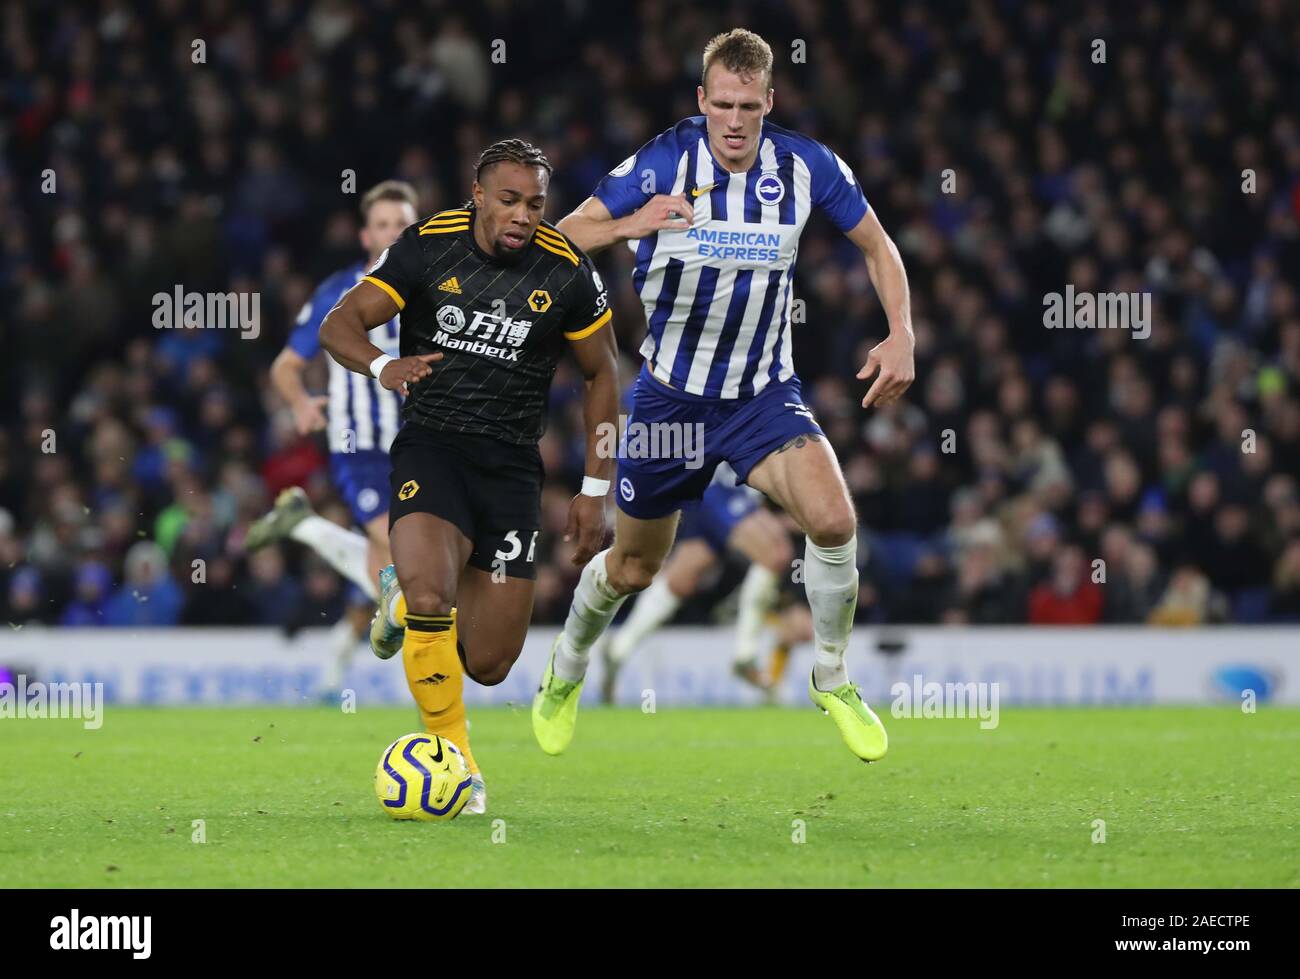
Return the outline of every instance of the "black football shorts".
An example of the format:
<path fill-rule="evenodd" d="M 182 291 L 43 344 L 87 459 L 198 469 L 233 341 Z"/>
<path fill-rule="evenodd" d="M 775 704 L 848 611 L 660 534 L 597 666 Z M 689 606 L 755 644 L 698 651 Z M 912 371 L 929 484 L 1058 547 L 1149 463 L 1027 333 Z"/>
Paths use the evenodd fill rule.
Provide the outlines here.
<path fill-rule="evenodd" d="M 453 523 L 474 545 L 468 564 L 484 571 L 517 578 L 535 579 L 535 553 L 541 518 L 540 494 L 544 471 L 536 445 L 515 445 L 484 436 L 439 431 L 412 422 L 402 427 L 391 446 L 391 485 L 390 529 L 407 513 L 428 513 Z"/>

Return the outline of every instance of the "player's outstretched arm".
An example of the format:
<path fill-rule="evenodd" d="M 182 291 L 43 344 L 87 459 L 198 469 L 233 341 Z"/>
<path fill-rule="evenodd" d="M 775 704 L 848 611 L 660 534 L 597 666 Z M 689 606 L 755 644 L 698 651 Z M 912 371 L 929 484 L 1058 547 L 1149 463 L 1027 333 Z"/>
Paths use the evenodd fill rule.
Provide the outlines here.
<path fill-rule="evenodd" d="M 607 484 L 612 479 L 614 468 L 614 453 L 609 450 L 611 441 L 607 434 L 617 432 L 619 396 L 617 352 L 612 328 L 606 323 L 589 335 L 569 341 L 585 381 L 583 412 L 587 438 L 585 473 L 589 480 L 597 480 Z M 577 548 L 574 558 L 575 565 L 584 566 L 603 546 L 605 534 L 604 495 L 597 496 L 578 494 L 571 503 L 565 541 L 577 536 Z"/>
<path fill-rule="evenodd" d="M 637 240 L 660 230 L 673 230 L 684 231 L 690 227 L 693 216 L 693 207 L 684 194 L 654 196 L 636 211 L 621 218 L 614 218 L 604 203 L 596 197 L 590 197 L 557 224 L 557 228 L 589 255 L 629 240 Z"/>
<path fill-rule="evenodd" d="M 274 388 L 290 407 L 294 417 L 296 429 L 301 436 L 324 429 L 327 425 L 324 410 L 328 397 L 309 394 L 303 382 L 303 377 L 308 361 L 290 347 L 284 347 L 272 363 L 269 374 Z"/>
<path fill-rule="evenodd" d="M 880 298 L 889 323 L 889 336 L 870 350 L 867 362 L 857 374 L 858 379 L 865 380 L 877 375 L 862 402 L 863 407 L 892 404 L 904 394 L 915 378 L 914 353 L 914 339 L 910 316 L 910 300 L 906 273 L 899 251 L 876 217 L 874 211 L 869 209 L 858 224 L 847 233 L 850 240 L 863 252 L 870 277 Z"/>
<path fill-rule="evenodd" d="M 400 310 L 388 292 L 371 282 L 363 280 L 345 294 L 336 306 L 327 314 L 320 328 L 320 344 L 341 365 L 354 372 L 371 375 L 371 365 L 386 354 L 368 340 L 368 331 L 386 323 Z M 406 394 L 408 385 L 419 381 L 431 372 L 429 364 L 443 358 L 441 353 L 387 359 L 377 377 L 385 388 Z"/>

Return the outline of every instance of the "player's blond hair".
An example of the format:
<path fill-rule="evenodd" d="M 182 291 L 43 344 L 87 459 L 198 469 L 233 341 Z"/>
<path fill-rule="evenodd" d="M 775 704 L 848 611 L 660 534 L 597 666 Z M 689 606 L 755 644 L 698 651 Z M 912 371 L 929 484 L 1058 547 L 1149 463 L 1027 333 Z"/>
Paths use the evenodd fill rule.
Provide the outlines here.
<path fill-rule="evenodd" d="M 743 81 L 760 74 L 766 77 L 766 88 L 771 88 L 774 60 L 771 47 L 760 35 L 743 28 L 736 28 L 712 37 L 704 48 L 701 85 L 707 89 L 707 79 L 710 67 L 719 62 L 724 68 L 740 77 Z"/>
<path fill-rule="evenodd" d="M 365 193 L 360 203 L 360 209 L 363 219 L 368 218 L 369 211 L 374 204 L 380 201 L 392 201 L 402 203 L 408 203 L 418 211 L 418 194 L 410 183 L 398 180 L 390 179 L 377 184 Z"/>

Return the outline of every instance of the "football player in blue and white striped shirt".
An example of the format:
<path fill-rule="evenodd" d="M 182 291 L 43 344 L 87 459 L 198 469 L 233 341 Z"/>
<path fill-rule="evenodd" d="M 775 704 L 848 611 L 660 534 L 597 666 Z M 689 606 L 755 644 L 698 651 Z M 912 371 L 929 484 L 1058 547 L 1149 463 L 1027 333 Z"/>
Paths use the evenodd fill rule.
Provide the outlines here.
<path fill-rule="evenodd" d="M 637 456 L 620 449 L 616 497 L 619 509 L 614 545 L 586 565 L 533 706 L 533 730 L 545 752 L 559 754 L 573 738 L 578 702 L 592 645 L 628 595 L 648 587 L 672 545 L 681 505 L 701 497 L 719 463 L 729 462 L 739 481 L 760 490 L 789 513 L 806 533 L 804 580 L 814 622 L 816 660 L 809 684 L 810 699 L 832 717 L 849 748 L 864 761 L 877 760 L 888 750 L 885 730 L 848 677 L 844 662 L 858 591 L 856 519 L 836 456 L 803 399 L 791 356 L 792 279 L 802 228 L 817 207 L 859 248 L 888 318 L 890 336 L 872 349 L 857 378 L 876 378 L 863 399 L 863 408 L 897 401 L 915 377 L 907 277 L 899 253 L 871 210 L 853 173 L 837 155 L 819 142 L 766 121 L 773 105 L 771 48 L 757 34 L 738 28 L 714 38 L 705 48 L 697 99 L 701 115 L 681 121 L 616 167 L 559 227 L 588 254 L 625 241 L 635 254 L 634 285 L 645 307 L 648 327 L 629 431 L 638 423 L 662 431 L 684 429 L 676 444 L 689 445 L 687 427 L 703 440 L 702 460 Z"/>
<path fill-rule="evenodd" d="M 391 562 L 388 539 L 390 448 L 400 426 L 401 397 L 372 378 L 351 372 L 327 356 L 328 378 L 326 394 L 313 395 L 304 387 L 303 374 L 321 350 L 318 333 L 325 316 L 416 218 L 417 194 L 410 184 L 390 179 L 375 186 L 362 197 L 360 242 L 368 257 L 334 273 L 322 282 L 300 312 L 286 345 L 273 362 L 270 373 L 273 385 L 290 407 L 300 436 L 324 430 L 328 441 L 330 472 L 335 485 L 364 534 L 351 531 L 313 513 L 303 489 L 294 486 L 281 492 L 272 511 L 251 525 L 245 546 L 251 551 L 285 536 L 309 546 L 373 602 L 377 599 L 378 572 Z M 337 657 L 325 685 L 327 690 L 337 689 L 349 657 L 368 632 L 372 607 L 361 607 L 348 621 L 340 622 L 336 632 Z M 370 340 L 393 357 L 399 356 L 397 319 L 371 332 Z"/>

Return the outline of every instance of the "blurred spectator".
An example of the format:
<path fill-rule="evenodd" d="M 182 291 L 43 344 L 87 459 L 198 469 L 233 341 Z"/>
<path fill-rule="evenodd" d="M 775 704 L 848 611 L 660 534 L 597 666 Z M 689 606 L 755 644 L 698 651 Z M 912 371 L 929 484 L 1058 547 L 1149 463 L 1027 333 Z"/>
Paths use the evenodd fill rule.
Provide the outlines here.
<path fill-rule="evenodd" d="M 1273 576 L 1274 591 L 1271 610 L 1276 618 L 1283 621 L 1300 622 L 1300 538 L 1294 538 L 1288 544 L 1277 562 Z"/>
<path fill-rule="evenodd" d="M 1217 611 L 1208 578 L 1195 567 L 1184 565 L 1174 570 L 1167 588 L 1149 620 L 1152 624 L 1170 626 L 1187 626 L 1207 624 L 1215 618 Z"/>
<path fill-rule="evenodd" d="M 203 564 L 203 579 L 193 584 L 185 601 L 182 616 L 182 624 L 191 625 L 234 626 L 256 624 L 257 610 L 246 589 L 241 589 L 236 578 L 236 564 L 231 558 L 223 555 Z"/>
<path fill-rule="evenodd" d="M 104 608 L 104 623 L 111 626 L 162 626 L 175 625 L 179 621 L 182 599 L 181 591 L 168 573 L 165 556 L 161 548 L 151 541 L 140 541 L 131 547 L 125 561 L 125 582 L 109 599 Z"/>
<path fill-rule="evenodd" d="M 87 561 L 78 568 L 75 579 L 73 600 L 65 607 L 59 621 L 64 626 L 97 627 L 108 624 L 105 619 L 105 605 L 112 588 L 112 574 L 106 566 L 99 562 Z"/>
<path fill-rule="evenodd" d="M 252 553 L 249 561 L 251 576 L 247 589 L 251 594 L 256 613 L 256 620 L 259 624 L 289 626 L 296 619 L 302 597 L 302 588 L 288 572 L 281 550 L 276 544 Z"/>
<path fill-rule="evenodd" d="M 1103 603 L 1102 590 L 1089 578 L 1088 567 L 1081 549 L 1072 544 L 1060 550 L 1054 557 L 1051 578 L 1034 587 L 1030 592 L 1028 619 L 1031 624 L 1048 625 L 1090 625 L 1100 623 Z"/>
<path fill-rule="evenodd" d="M 18 626 L 30 622 L 40 622 L 49 620 L 48 603 L 45 599 L 44 583 L 40 570 L 30 565 L 17 568 L 8 580 L 6 616 L 11 626 Z"/>

